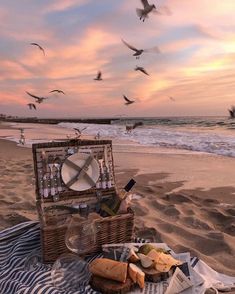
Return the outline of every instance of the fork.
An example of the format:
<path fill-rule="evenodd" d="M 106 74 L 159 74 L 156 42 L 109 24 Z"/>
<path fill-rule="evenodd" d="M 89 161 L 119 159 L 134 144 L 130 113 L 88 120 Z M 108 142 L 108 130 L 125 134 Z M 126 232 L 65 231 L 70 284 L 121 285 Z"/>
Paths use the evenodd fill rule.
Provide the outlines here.
<path fill-rule="evenodd" d="M 58 155 L 54 160 L 54 166 L 56 170 L 56 177 L 55 179 L 58 192 L 61 192 L 63 190 L 62 187 L 60 173 L 62 161 Z"/>

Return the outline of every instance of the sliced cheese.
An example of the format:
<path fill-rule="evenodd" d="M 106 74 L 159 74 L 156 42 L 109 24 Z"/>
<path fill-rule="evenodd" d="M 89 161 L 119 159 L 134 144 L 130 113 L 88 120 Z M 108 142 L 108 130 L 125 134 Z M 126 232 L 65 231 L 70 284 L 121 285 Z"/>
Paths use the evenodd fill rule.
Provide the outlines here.
<path fill-rule="evenodd" d="M 145 274 L 139 267 L 132 263 L 130 263 L 128 269 L 129 276 L 130 276 L 134 283 L 137 283 L 141 289 L 143 289 L 145 284 Z"/>

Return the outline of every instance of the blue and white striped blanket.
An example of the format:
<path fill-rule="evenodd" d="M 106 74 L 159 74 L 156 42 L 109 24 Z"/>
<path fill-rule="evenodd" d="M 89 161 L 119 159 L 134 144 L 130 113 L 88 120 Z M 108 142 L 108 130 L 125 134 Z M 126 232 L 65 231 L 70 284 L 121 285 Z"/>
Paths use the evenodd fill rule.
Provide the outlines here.
<path fill-rule="evenodd" d="M 33 269 L 25 269 L 25 263 L 29 256 L 33 256 L 31 253 L 41 255 L 40 232 L 39 222 L 26 222 L 0 232 L 0 294 L 74 294 L 80 292 L 70 292 L 57 289 L 54 286 L 51 279 L 51 265 L 46 265 L 39 262 Z M 87 285 L 85 293 L 97 293 L 88 286 Z"/>
<path fill-rule="evenodd" d="M 26 222 L 0 232 L 0 294 L 81 294 L 81 292 L 77 292 L 65 291 L 55 288 L 51 278 L 51 265 L 46 265 L 38 261 L 34 267 L 32 268 L 25 266 L 30 256 L 41 256 L 40 231 L 39 223 L 30 221 L 31 222 Z M 190 264 L 199 275 L 203 278 L 204 282 L 198 289 L 197 293 L 204 293 L 206 289 L 213 287 L 217 292 L 217 289 L 225 291 L 228 291 L 235 287 L 235 278 L 218 273 L 211 268 L 202 261 L 195 257 L 191 259 Z M 82 293 L 92 294 L 99 293 L 95 291 L 88 285 Z M 87 260 L 89 262 L 98 256 L 96 255 Z"/>

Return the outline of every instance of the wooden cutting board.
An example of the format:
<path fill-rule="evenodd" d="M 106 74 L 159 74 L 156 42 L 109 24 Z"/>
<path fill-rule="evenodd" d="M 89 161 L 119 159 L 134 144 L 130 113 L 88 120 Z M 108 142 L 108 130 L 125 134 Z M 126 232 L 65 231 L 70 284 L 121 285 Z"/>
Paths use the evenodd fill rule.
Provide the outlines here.
<path fill-rule="evenodd" d="M 93 275 L 92 276 L 90 282 L 91 287 L 95 290 L 99 291 L 104 294 L 122 294 L 130 292 L 132 288 L 134 285 L 133 281 L 129 278 L 127 278 L 125 283 L 123 283 L 100 277 Z"/>

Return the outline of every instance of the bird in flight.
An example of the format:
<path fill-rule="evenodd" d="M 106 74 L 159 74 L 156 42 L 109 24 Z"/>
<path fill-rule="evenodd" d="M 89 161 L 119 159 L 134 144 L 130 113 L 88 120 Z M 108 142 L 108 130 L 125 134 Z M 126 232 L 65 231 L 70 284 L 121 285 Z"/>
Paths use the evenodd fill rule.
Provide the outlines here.
<path fill-rule="evenodd" d="M 82 131 L 84 131 L 87 127 L 84 128 L 80 130 L 79 128 L 73 128 L 75 132 L 76 138 L 78 138 L 82 135 Z"/>
<path fill-rule="evenodd" d="M 145 74 L 148 75 L 149 75 L 143 67 L 137 66 L 136 65 L 135 71 L 140 71 Z"/>
<path fill-rule="evenodd" d="M 45 49 L 44 51 L 43 46 L 42 48 L 39 44 L 35 43 L 30 43 L 30 45 L 37 46 L 43 53 L 45 57 Z"/>
<path fill-rule="evenodd" d="M 65 95 L 65 92 L 61 90 L 57 89 L 51 91 L 48 93 L 55 93 L 53 92 L 61 93 Z"/>
<path fill-rule="evenodd" d="M 102 72 L 100 71 L 99 70 L 95 79 L 94 77 L 94 80 L 101 81 L 102 79 Z"/>
<path fill-rule="evenodd" d="M 75 131 L 81 134 L 83 130 L 84 132 L 84 130 L 88 128 L 86 127 L 82 128 L 81 130 L 78 128 L 73 128 Z"/>
<path fill-rule="evenodd" d="M 123 96 L 124 100 L 126 101 L 125 104 L 125 105 L 129 105 L 135 102 L 134 100 L 129 100 L 124 94 Z"/>
<path fill-rule="evenodd" d="M 35 109 L 36 111 L 36 105 L 33 103 L 29 103 L 27 104 L 30 110 Z"/>
<path fill-rule="evenodd" d="M 143 23 L 147 17 L 148 19 L 148 14 L 154 9 L 156 9 L 156 6 L 153 4 L 150 5 L 148 2 L 148 0 L 141 0 L 142 6 L 143 4 L 143 9 L 137 8 L 136 11 L 137 15 L 139 16 L 140 20 L 143 20 Z"/>
<path fill-rule="evenodd" d="M 142 19 L 143 23 L 147 17 L 148 18 L 149 17 L 149 13 L 153 12 L 159 15 L 170 15 L 172 14 L 170 10 L 167 6 L 162 6 L 157 8 L 159 9 L 156 9 L 156 6 L 154 4 L 150 4 L 149 5 L 148 0 L 141 0 L 142 6 L 143 4 L 143 9 L 137 8 L 136 11 L 137 14 L 141 21 Z"/>
<path fill-rule="evenodd" d="M 171 101 L 175 101 L 175 100 L 172 96 L 168 96 Z"/>
<path fill-rule="evenodd" d="M 154 51 L 152 52 L 160 53 L 160 51 L 158 47 L 157 46 L 150 49 L 138 49 L 129 44 L 125 41 L 122 38 L 122 42 L 130 49 L 136 52 L 132 55 L 136 57 L 136 59 L 139 59 L 141 54 L 144 52 L 149 52 Z"/>
<path fill-rule="evenodd" d="M 27 94 L 37 100 L 35 102 L 40 104 L 41 103 L 46 99 L 49 99 L 46 97 L 39 97 L 30 93 L 26 91 Z"/>

